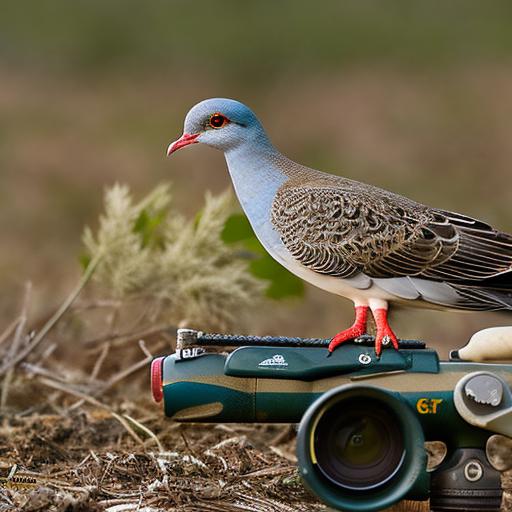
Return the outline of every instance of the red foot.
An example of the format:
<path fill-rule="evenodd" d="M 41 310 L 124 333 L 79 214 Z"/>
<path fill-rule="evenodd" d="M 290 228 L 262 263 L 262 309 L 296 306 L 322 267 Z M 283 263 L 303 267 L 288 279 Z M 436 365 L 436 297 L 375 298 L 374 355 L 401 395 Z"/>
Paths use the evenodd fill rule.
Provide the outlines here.
<path fill-rule="evenodd" d="M 329 355 L 341 344 L 347 341 L 358 337 L 366 333 L 367 318 L 368 306 L 355 306 L 356 318 L 353 325 L 349 328 L 335 335 L 332 339 L 328 347 Z"/>
<path fill-rule="evenodd" d="M 387 316 L 387 309 L 377 309 L 373 311 L 373 315 L 376 325 L 377 332 L 375 338 L 375 351 L 378 357 L 380 356 L 382 349 L 382 345 L 391 342 L 394 348 L 398 350 L 399 346 L 398 344 L 398 340 L 388 323 Z"/>

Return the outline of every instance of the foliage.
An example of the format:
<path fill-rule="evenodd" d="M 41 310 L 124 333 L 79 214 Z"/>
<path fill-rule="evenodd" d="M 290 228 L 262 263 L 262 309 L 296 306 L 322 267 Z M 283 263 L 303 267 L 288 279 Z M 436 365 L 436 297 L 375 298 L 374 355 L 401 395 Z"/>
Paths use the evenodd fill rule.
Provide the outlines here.
<path fill-rule="evenodd" d="M 118 71 L 165 68 L 182 72 L 192 63 L 209 75 L 228 76 L 232 80 L 265 83 L 271 75 L 282 73 L 283 68 L 304 71 L 327 69 L 345 70 L 349 65 L 374 64 L 379 61 L 404 66 L 452 66 L 467 59 L 496 58 L 507 61 L 512 47 L 512 32 L 510 28 L 511 3 L 504 0 L 481 2 L 456 0 L 451 2 L 413 2 L 397 0 L 391 3 L 324 0 L 320 9 L 316 3 L 291 0 L 276 2 L 240 2 L 233 0 L 222 2 L 172 2 L 157 0 L 151 2 L 123 1 L 52 2 L 50 7 L 44 2 L 31 0 L 23 2 L 4 2 L 2 6 L 0 58 L 18 66 L 27 65 L 88 71 Z M 38 21 L 37 28 L 27 21 L 27 11 Z M 249 19 L 256 30 L 249 32 L 243 20 Z M 223 30 L 215 30 L 216 24 L 217 19 Z"/>
<path fill-rule="evenodd" d="M 266 295 L 271 298 L 278 299 L 287 297 L 302 296 L 304 293 L 304 286 L 303 281 L 289 272 L 272 258 L 259 242 L 254 233 L 246 216 L 242 214 L 233 214 L 226 221 L 222 234 L 222 239 L 229 244 L 241 243 L 244 247 L 252 256 L 252 260 L 249 267 L 252 274 L 256 277 L 269 281 L 266 291 Z"/>
<path fill-rule="evenodd" d="M 184 321 L 203 327 L 225 328 L 231 325 L 261 297 L 262 283 L 248 272 L 247 263 L 239 258 L 236 248 L 225 243 L 221 237 L 225 223 L 232 210 L 231 194 L 225 193 L 217 197 L 207 195 L 204 208 L 193 220 L 187 220 L 172 209 L 170 189 L 167 185 L 159 185 L 139 203 L 135 203 L 127 186 L 116 185 L 105 192 L 105 212 L 101 217 L 96 233 L 86 227 L 83 238 L 89 259 L 101 253 L 101 258 L 95 271 L 93 278 L 107 296 L 120 301 L 127 301 L 141 298 L 148 303 L 151 314 L 176 323 Z"/>

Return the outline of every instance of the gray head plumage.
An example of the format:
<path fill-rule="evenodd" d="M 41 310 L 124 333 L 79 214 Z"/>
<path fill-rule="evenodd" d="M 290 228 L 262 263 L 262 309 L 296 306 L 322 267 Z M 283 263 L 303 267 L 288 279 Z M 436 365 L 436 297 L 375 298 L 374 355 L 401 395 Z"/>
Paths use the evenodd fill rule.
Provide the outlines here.
<path fill-rule="evenodd" d="M 213 98 L 202 101 L 191 108 L 186 116 L 184 124 L 184 134 L 180 139 L 169 146 L 168 153 L 169 154 L 186 145 L 193 143 L 203 143 L 226 152 L 238 147 L 242 144 L 256 144 L 271 147 L 270 143 L 261 124 L 256 116 L 247 106 L 235 100 L 224 98 Z"/>

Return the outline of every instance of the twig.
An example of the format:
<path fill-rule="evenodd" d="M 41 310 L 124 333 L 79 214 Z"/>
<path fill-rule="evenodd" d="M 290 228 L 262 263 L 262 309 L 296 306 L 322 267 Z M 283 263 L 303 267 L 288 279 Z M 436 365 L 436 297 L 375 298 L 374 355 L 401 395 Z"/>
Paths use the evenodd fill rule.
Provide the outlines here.
<path fill-rule="evenodd" d="M 134 364 L 126 369 L 119 372 L 106 382 L 105 386 L 101 389 L 100 393 L 102 393 L 109 389 L 122 380 L 133 373 L 146 366 L 152 361 L 153 357 L 150 353 L 150 355 L 138 362 Z M 158 351 L 162 345 L 158 345 L 156 351 Z"/>
<path fill-rule="evenodd" d="M 55 370 L 49 370 L 43 367 L 29 363 L 23 363 L 20 365 L 22 369 L 31 374 L 50 378 L 51 379 L 64 384 L 69 384 L 65 377 L 59 375 L 55 373 Z"/>
<path fill-rule="evenodd" d="M 89 382 L 92 383 L 96 379 L 108 353 L 110 349 L 110 342 L 104 345 L 100 354 L 96 361 L 92 371 L 89 377 Z M 85 400 L 81 399 L 76 402 L 67 408 L 67 411 L 71 411 L 82 406 Z"/>
<path fill-rule="evenodd" d="M 128 420 L 133 423 L 136 427 L 142 431 L 147 435 L 153 440 L 154 440 L 160 452 L 164 452 L 164 449 L 157 436 L 147 427 L 140 422 L 138 421 L 126 414 L 122 415 Z"/>
<path fill-rule="evenodd" d="M 106 382 L 104 384 L 101 388 L 97 390 L 92 393 L 93 396 L 97 396 L 101 395 L 117 384 L 120 381 L 124 379 L 133 373 L 148 365 L 152 360 L 153 356 L 145 347 L 145 345 L 142 340 L 140 340 L 145 349 L 143 352 L 149 354 L 146 358 L 134 364 L 128 368 L 119 372 Z M 80 400 L 69 406 L 67 410 L 71 411 L 79 407 L 83 404 L 83 400 Z M 163 344 L 161 344 L 156 346 L 156 351 L 159 351 Z"/>
<path fill-rule="evenodd" d="M 93 397 L 81 391 L 75 389 L 66 384 L 58 382 L 46 377 L 40 377 L 38 381 L 47 386 L 52 388 L 77 397 L 83 399 L 87 402 L 95 406 L 106 410 L 112 413 L 112 408 L 105 404 L 104 404 Z"/>
<path fill-rule="evenodd" d="M 16 355 L 5 363 L 0 369 L 0 376 L 4 375 L 8 370 L 16 365 L 31 353 L 31 352 L 45 337 L 48 333 L 56 324 L 73 303 L 92 276 L 103 255 L 101 252 L 95 255 L 86 268 L 76 287 L 52 316 L 35 336 L 31 342 Z"/>
<path fill-rule="evenodd" d="M 20 321 L 21 321 L 21 317 L 17 317 L 14 321 L 11 322 L 2 333 L 0 336 L 0 344 L 3 344 L 9 337 L 16 328 Z"/>
<path fill-rule="evenodd" d="M 27 320 L 27 313 L 31 295 L 31 290 L 32 286 L 30 282 L 27 282 L 25 286 L 25 291 L 21 313 L 19 317 L 19 321 L 16 328 L 13 341 L 8 351 L 7 358 L 8 361 L 12 359 L 16 353 L 21 342 L 22 336 Z M 0 410 L 4 409 L 7 402 L 10 385 L 13 376 L 14 368 L 12 367 L 5 373 L 0 400 Z"/>
<path fill-rule="evenodd" d="M 297 460 L 296 456 L 292 453 L 287 453 L 275 446 L 269 446 L 270 450 L 277 455 L 289 461 L 290 462 L 295 463 L 298 461 Z"/>
<path fill-rule="evenodd" d="M 149 328 L 142 331 L 134 332 L 133 331 L 120 333 L 110 333 L 106 335 L 84 341 L 83 345 L 93 345 L 108 341 L 114 341 L 118 344 L 136 339 L 147 338 L 147 337 L 167 331 L 176 331 L 176 327 L 168 324 L 164 324 L 156 327 Z"/>
<path fill-rule="evenodd" d="M 118 505 L 137 505 L 138 501 L 136 501 L 132 498 L 109 498 L 111 499 L 106 499 L 98 501 L 96 505 L 106 506 L 110 508 L 106 509 L 109 512 L 115 512 L 113 506 Z M 118 511 L 130 511 L 135 510 L 132 508 L 122 508 Z"/>
<path fill-rule="evenodd" d="M 145 342 L 143 339 L 140 339 L 138 343 L 140 348 L 145 355 L 149 358 L 153 358 L 153 356 L 151 352 L 147 349 Z"/>
<path fill-rule="evenodd" d="M 106 343 L 104 346 L 100 355 L 95 363 L 89 379 L 91 381 L 96 379 L 99 373 L 107 355 L 110 349 L 110 343 Z"/>
<path fill-rule="evenodd" d="M 58 344 L 54 342 L 47 346 L 42 353 L 40 358 L 38 360 L 38 364 L 40 365 L 45 361 L 51 356 L 58 346 Z"/>
<path fill-rule="evenodd" d="M 76 303 L 72 306 L 73 311 L 87 310 L 92 309 L 116 308 L 122 305 L 122 301 L 116 300 L 107 300 L 102 299 L 98 300 L 86 302 L 82 302 Z"/>
<path fill-rule="evenodd" d="M 142 368 L 146 366 L 151 362 L 152 358 L 147 356 L 146 358 L 136 363 L 125 370 L 119 372 L 110 379 L 107 382 L 105 386 L 102 390 L 103 391 L 110 388 L 116 384 L 116 383 L 125 378 L 129 375 Z"/>
<path fill-rule="evenodd" d="M 68 468 L 49 474 L 49 478 L 54 478 L 61 475 L 69 473 L 72 471 L 75 471 L 82 466 L 92 457 L 92 453 L 88 453 L 82 460 L 81 462 L 76 465 L 74 465 L 72 469 Z"/>
<path fill-rule="evenodd" d="M 119 421 L 122 425 L 137 443 L 138 443 L 142 446 L 144 446 L 144 442 L 129 425 L 125 418 L 113 412 L 111 412 L 112 416 Z"/>

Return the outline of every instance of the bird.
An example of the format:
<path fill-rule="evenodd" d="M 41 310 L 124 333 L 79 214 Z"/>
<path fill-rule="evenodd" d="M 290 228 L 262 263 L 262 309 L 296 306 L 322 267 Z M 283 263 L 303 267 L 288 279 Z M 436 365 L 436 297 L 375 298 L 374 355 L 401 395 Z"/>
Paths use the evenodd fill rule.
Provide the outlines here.
<path fill-rule="evenodd" d="M 329 356 L 339 345 L 367 334 L 370 311 L 375 323 L 375 353 L 380 358 L 383 346 L 391 345 L 398 350 L 399 342 L 387 319 L 390 304 L 425 307 L 430 309 L 480 311 L 512 310 L 512 235 L 497 230 L 487 223 L 466 215 L 427 206 L 408 198 L 372 185 L 313 169 L 295 162 L 280 153 L 271 142 L 261 123 L 252 110 L 239 101 L 223 98 L 212 98 L 200 102 L 191 108 L 185 118 L 183 135 L 167 147 L 168 156 L 189 145 L 200 143 L 223 151 L 237 197 L 259 241 L 275 260 L 300 278 L 324 290 L 351 300 L 354 304 L 355 319 L 352 325 L 333 336 L 328 346 Z"/>

